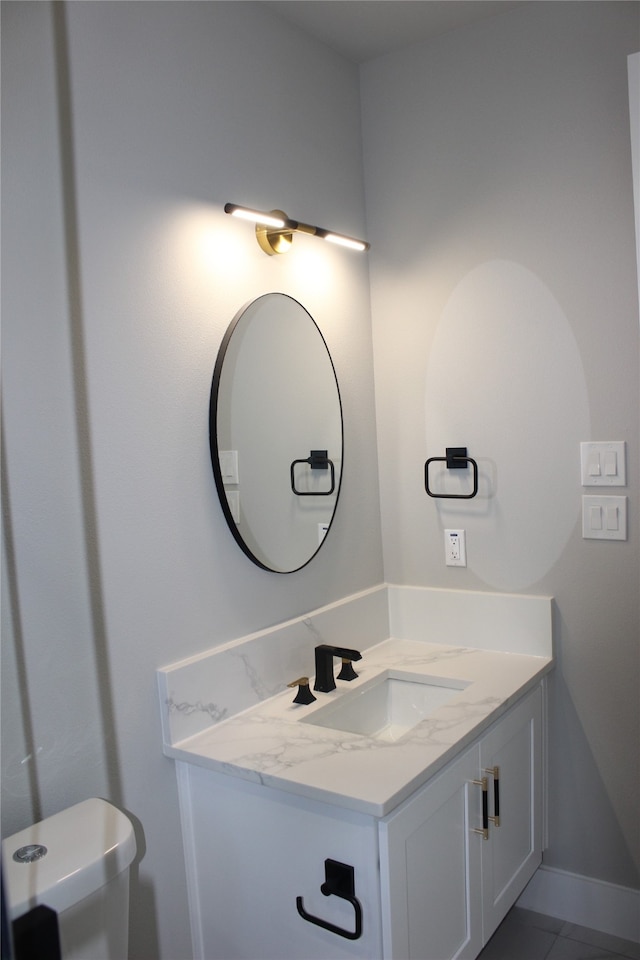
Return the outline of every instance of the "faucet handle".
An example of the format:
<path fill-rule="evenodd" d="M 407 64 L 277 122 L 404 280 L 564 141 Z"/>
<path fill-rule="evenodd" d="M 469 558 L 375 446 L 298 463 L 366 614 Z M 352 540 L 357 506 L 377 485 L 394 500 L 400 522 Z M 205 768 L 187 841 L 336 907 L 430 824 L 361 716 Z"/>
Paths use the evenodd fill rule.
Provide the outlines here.
<path fill-rule="evenodd" d="M 354 670 L 351 659 L 347 657 L 342 657 L 342 666 L 337 678 L 343 680 L 350 681 L 357 678 L 358 674 Z"/>
<path fill-rule="evenodd" d="M 287 684 L 288 688 L 299 687 L 298 692 L 293 701 L 294 703 L 303 704 L 309 704 L 315 701 L 316 699 L 309 687 L 309 677 L 304 676 Z"/>

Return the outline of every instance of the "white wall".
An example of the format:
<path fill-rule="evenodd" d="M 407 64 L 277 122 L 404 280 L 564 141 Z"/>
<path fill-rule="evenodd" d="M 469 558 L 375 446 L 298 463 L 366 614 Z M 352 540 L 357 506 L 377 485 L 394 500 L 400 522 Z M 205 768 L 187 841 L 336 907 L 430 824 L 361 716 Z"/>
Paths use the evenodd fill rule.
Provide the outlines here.
<path fill-rule="evenodd" d="M 249 227 L 223 214 L 225 200 L 284 209 L 293 216 L 357 235 L 364 233 L 358 70 L 249 3 L 76 3 L 68 4 L 4 3 L 3 165 L 4 405 L 8 499 L 5 627 L 10 725 L 3 748 L 3 834 L 96 792 L 122 805 L 140 821 L 143 854 L 132 889 L 132 956 L 183 960 L 190 951 L 174 764 L 162 756 L 154 669 L 382 581 L 367 258 L 300 236 L 285 259 L 262 254 Z M 265 573 L 238 550 L 218 504 L 209 460 L 208 403 L 214 361 L 224 330 L 243 303 L 270 290 L 285 290 L 313 314 L 332 352 L 342 393 L 347 457 L 337 519 L 320 554 L 308 567 L 290 576 Z M 26 752 L 38 752 L 30 783 Z M 63 81 L 69 67 L 70 105 Z"/>
<path fill-rule="evenodd" d="M 533 3 L 365 65 L 362 70 L 365 176 L 371 272 L 385 576 L 392 583 L 547 593 L 555 596 L 558 667 L 551 696 L 548 865 L 637 888 L 640 845 L 637 819 L 639 699 L 638 516 L 638 321 L 626 56 L 640 45 L 637 3 Z M 611 491 L 629 496 L 629 538 L 625 543 L 582 540 L 579 441 L 591 439 L 627 441 L 627 489 Z M 427 457 L 444 455 L 444 446 L 466 444 L 480 466 L 480 494 L 472 501 L 433 501 L 424 494 L 423 466 Z M 447 568 L 444 563 L 443 528 L 467 529 L 468 568 Z"/>
<path fill-rule="evenodd" d="M 90 581 L 96 570 L 90 527 L 85 527 L 84 507 L 91 504 L 90 474 L 81 475 L 79 431 L 83 430 L 85 409 L 82 378 L 77 376 L 80 344 L 71 345 L 75 324 L 70 314 L 71 292 L 65 252 L 65 227 L 61 189 L 62 163 L 56 100 L 56 71 L 49 4 L 11 4 L 3 6 L 2 59 L 2 229 L 3 473 L 2 814 L 3 835 L 65 807 L 68 799 L 109 793 L 109 748 L 104 744 L 111 705 L 99 597 L 92 599 Z"/>

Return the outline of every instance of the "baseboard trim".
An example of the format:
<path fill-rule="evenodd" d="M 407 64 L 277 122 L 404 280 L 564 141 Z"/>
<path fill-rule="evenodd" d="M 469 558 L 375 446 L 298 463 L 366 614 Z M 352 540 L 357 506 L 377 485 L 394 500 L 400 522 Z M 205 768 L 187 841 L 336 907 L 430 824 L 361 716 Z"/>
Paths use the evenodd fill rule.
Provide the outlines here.
<path fill-rule="evenodd" d="M 517 902 L 518 906 L 631 941 L 640 942 L 640 890 L 624 887 L 574 874 L 542 865 L 534 875 Z"/>

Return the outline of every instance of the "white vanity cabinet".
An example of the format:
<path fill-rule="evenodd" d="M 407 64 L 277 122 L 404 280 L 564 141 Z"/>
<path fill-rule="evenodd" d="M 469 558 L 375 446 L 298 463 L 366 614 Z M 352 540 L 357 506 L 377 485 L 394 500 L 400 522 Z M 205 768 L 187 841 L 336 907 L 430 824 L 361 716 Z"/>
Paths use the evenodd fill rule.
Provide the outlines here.
<path fill-rule="evenodd" d="M 180 762 L 178 768 L 194 956 L 200 960 L 378 960 L 382 957 L 377 827 L 376 818 L 303 798 Z M 351 904 L 334 896 L 323 897 L 320 888 L 325 879 L 325 860 L 330 858 L 355 868 L 355 893 L 362 910 L 362 935 L 356 940 L 347 939 L 302 919 L 295 905 L 301 896 L 305 911 L 349 932 L 355 931 L 355 913 Z"/>
<path fill-rule="evenodd" d="M 542 780 L 541 739 L 541 692 L 540 687 L 514 707 L 476 743 L 379 824 L 384 958 L 419 960 L 450 958 L 473 960 L 509 910 L 541 861 Z M 486 818 L 483 825 L 483 789 L 486 789 Z"/>
<path fill-rule="evenodd" d="M 182 762 L 177 763 L 195 956 L 211 960 L 346 960 L 353 957 L 369 960 L 441 960 L 476 957 L 541 861 L 542 773 L 541 745 L 542 697 L 540 685 L 524 697 L 407 800 L 382 819 Z M 305 912 L 352 934 L 356 927 L 356 908 L 348 900 L 322 894 L 326 859 L 354 867 L 355 897 L 362 909 L 362 934 L 353 940 L 303 919 L 295 905 L 300 896 Z M 487 839 L 483 835 L 482 777 L 487 777 Z M 495 779 L 499 784 L 499 823 L 495 822 Z"/>

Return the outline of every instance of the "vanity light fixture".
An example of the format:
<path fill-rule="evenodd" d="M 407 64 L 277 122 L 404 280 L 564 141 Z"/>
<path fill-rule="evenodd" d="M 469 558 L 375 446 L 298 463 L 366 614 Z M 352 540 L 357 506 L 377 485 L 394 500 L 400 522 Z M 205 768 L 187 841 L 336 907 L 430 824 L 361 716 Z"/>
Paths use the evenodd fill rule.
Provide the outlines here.
<path fill-rule="evenodd" d="M 360 251 L 366 251 L 371 247 L 368 242 L 337 233 L 326 229 L 290 219 L 283 211 L 277 210 L 263 212 L 231 203 L 226 203 L 224 209 L 226 213 L 255 223 L 256 238 L 262 250 L 269 255 L 287 252 L 291 246 L 294 233 L 305 233 L 348 248 Z"/>

